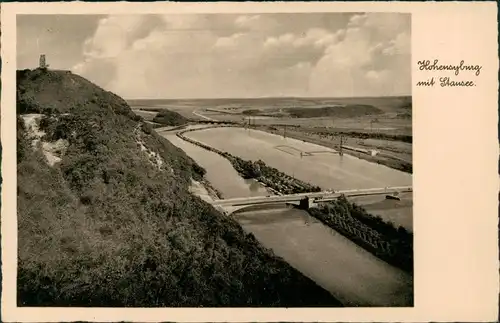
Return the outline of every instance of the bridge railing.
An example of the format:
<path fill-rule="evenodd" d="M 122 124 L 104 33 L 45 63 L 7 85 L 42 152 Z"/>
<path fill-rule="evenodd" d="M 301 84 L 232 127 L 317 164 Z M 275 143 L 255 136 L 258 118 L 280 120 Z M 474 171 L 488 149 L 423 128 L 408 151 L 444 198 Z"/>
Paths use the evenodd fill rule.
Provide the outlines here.
<path fill-rule="evenodd" d="M 214 200 L 212 204 L 217 205 L 244 205 L 264 203 L 278 202 L 297 201 L 303 198 L 307 197 L 321 200 L 340 197 L 341 195 L 350 196 L 357 196 L 372 195 L 396 193 L 412 192 L 412 186 L 401 186 L 399 187 L 373 188 L 367 189 L 359 189 L 336 191 L 301 193 L 285 195 L 281 195 L 249 197 L 226 199 L 218 200 Z"/>

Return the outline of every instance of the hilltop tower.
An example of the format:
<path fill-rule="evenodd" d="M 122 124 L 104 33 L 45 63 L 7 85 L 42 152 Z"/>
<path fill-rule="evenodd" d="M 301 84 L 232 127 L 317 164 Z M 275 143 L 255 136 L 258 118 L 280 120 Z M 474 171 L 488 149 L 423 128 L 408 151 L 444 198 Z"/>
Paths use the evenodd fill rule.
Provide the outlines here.
<path fill-rule="evenodd" d="M 40 56 L 39 63 L 39 68 L 45 69 L 48 68 L 48 64 L 46 64 L 46 58 L 45 54 L 41 54 Z"/>

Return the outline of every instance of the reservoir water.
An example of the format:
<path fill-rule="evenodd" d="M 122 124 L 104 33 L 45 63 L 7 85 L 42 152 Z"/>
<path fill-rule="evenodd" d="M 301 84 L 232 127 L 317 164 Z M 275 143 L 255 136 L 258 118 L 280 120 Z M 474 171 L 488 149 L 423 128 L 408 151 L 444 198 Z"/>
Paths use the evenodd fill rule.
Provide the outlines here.
<path fill-rule="evenodd" d="M 347 306 L 411 306 L 413 298 L 413 278 L 408 274 L 380 260 L 341 235 L 322 224 L 305 211 L 284 207 L 265 210 L 250 210 L 233 214 L 234 217 L 247 232 L 251 232 L 266 247 L 271 249 L 279 256 L 331 293 Z M 269 194 L 265 188 L 255 181 L 244 181 L 225 158 L 180 139 L 173 132 L 163 132 L 162 135 L 184 151 L 207 171 L 206 179 L 227 198 Z M 226 133 L 226 137 L 220 140 L 231 143 L 236 136 L 231 133 Z M 201 134 L 207 130 L 186 133 L 186 135 Z"/>
<path fill-rule="evenodd" d="M 186 133 L 185 136 L 220 150 L 228 152 L 244 159 L 256 161 L 260 159 L 267 164 L 299 179 L 318 186 L 325 190 L 331 189 L 336 190 L 348 189 L 379 188 L 391 186 L 412 186 L 412 175 L 385 166 L 370 162 L 345 154 L 341 156 L 333 149 L 291 138 L 287 138 L 261 131 L 241 128 L 211 128 Z M 413 231 L 413 204 L 412 193 L 400 195 L 401 201 L 387 200 L 382 196 L 356 198 L 355 202 L 365 207 L 369 212 L 408 230 Z"/>
<path fill-rule="evenodd" d="M 274 167 L 301 180 L 317 185 L 324 189 L 356 189 L 412 185 L 412 175 L 389 168 L 385 166 L 363 160 L 346 154 L 340 157 L 336 150 L 322 146 L 257 130 L 226 127 L 228 128 L 214 128 L 186 133 L 186 136 L 220 150 L 228 152 L 244 159 L 256 161 L 260 159 L 270 166 Z"/>

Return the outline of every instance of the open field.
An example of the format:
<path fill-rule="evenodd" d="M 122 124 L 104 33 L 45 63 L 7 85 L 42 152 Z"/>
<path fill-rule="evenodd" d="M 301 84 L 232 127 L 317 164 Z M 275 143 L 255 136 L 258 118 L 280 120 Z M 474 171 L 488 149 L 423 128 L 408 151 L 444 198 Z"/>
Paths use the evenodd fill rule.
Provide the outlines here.
<path fill-rule="evenodd" d="M 252 124 L 259 126 L 264 125 L 298 126 L 307 129 L 328 129 L 331 131 L 351 131 L 367 133 L 380 133 L 394 135 L 412 135 L 412 125 L 411 120 L 405 119 L 397 118 L 392 114 L 386 114 L 377 117 L 378 122 L 373 122 L 374 118 L 368 116 L 353 118 L 332 118 L 328 117 L 312 118 L 271 117 L 267 116 L 245 116 L 237 114 L 224 114 L 201 109 L 197 111 L 208 117 L 218 120 L 242 122 L 246 122 L 250 119 Z"/>

